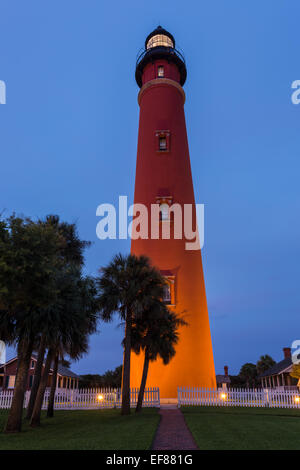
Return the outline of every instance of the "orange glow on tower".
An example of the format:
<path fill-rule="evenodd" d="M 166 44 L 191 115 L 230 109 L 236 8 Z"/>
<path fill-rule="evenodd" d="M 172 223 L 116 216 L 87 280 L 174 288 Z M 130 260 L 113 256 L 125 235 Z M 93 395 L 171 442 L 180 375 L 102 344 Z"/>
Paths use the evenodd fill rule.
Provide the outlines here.
<path fill-rule="evenodd" d="M 146 38 L 145 49 L 138 59 L 136 70 L 136 80 L 140 88 L 138 99 L 140 110 L 136 173 L 134 203 L 147 205 L 149 217 L 149 239 L 132 239 L 131 252 L 137 255 L 146 254 L 168 280 L 170 288 L 166 295 L 166 301 L 175 312 L 184 314 L 184 318 L 189 325 L 181 328 L 179 342 L 176 348 L 176 355 L 166 367 L 161 360 L 150 363 L 146 387 L 160 387 L 161 398 L 176 398 L 178 386 L 197 387 L 216 387 L 214 364 L 201 255 L 201 250 L 186 250 L 186 238 L 178 239 L 172 236 L 174 220 L 168 221 L 168 207 L 173 204 L 192 204 L 195 217 L 195 204 L 184 111 L 185 94 L 182 87 L 186 79 L 186 66 L 182 55 L 176 50 L 174 36 L 159 26 Z M 161 204 L 161 226 L 165 223 L 170 223 L 171 233 L 170 239 L 156 239 L 151 238 L 151 225 L 150 216 L 152 204 Z M 144 356 L 131 353 L 131 387 L 140 387 Z"/>

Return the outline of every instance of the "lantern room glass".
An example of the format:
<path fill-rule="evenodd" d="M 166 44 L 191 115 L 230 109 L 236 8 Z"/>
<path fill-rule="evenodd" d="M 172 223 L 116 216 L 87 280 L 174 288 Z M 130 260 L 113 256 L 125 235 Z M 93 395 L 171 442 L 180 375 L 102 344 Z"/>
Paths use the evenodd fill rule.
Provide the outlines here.
<path fill-rule="evenodd" d="M 167 36 L 162 34 L 159 34 L 152 36 L 147 43 L 147 49 L 149 49 L 155 47 L 163 46 L 164 47 L 170 47 L 174 48 L 174 45 L 172 39 Z"/>

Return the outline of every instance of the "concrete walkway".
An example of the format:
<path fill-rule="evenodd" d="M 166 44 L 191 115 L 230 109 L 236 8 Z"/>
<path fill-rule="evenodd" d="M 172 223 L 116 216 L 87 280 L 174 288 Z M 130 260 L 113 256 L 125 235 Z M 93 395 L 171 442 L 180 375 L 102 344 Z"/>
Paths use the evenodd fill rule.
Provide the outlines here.
<path fill-rule="evenodd" d="M 164 405 L 160 410 L 161 419 L 154 440 L 152 448 L 154 450 L 199 450 L 185 422 L 184 417 L 180 410 L 175 405 Z"/>

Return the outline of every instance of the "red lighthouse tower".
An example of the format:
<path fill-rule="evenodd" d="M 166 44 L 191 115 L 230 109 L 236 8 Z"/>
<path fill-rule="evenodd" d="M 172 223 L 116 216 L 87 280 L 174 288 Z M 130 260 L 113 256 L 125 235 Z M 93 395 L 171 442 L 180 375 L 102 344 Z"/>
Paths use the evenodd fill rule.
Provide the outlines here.
<path fill-rule="evenodd" d="M 195 219 L 195 204 L 184 111 L 185 94 L 183 88 L 186 78 L 186 66 L 183 56 L 176 50 L 174 37 L 160 26 L 146 37 L 144 50 L 137 60 L 136 71 L 136 81 L 140 88 L 138 99 L 140 110 L 134 204 L 143 204 L 147 207 L 149 216 L 148 227 L 149 236 L 132 240 L 131 252 L 137 255 L 146 254 L 166 278 L 169 288 L 166 293 L 166 301 L 175 312 L 182 313 L 189 326 L 181 327 L 179 343 L 176 348 L 176 355 L 166 367 L 160 359 L 150 364 L 147 382 L 147 387 L 159 386 L 162 398 L 176 398 L 178 386 L 197 387 L 215 387 L 216 383 L 203 271 L 200 249 L 187 250 L 184 235 L 180 238 L 174 235 L 174 221 L 172 205 L 180 205 L 183 213 L 184 205 L 190 205 Z M 131 360 L 131 387 L 139 387 L 142 373 L 143 356 L 132 353 Z M 151 236 L 151 205 L 160 204 L 160 236 Z M 163 224 L 170 224 L 170 237 L 166 239 L 162 237 Z"/>

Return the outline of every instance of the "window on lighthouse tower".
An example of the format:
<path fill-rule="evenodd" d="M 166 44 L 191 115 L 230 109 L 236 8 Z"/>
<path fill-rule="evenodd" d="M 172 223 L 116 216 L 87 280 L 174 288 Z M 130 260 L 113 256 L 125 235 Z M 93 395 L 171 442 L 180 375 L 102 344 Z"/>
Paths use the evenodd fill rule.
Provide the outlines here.
<path fill-rule="evenodd" d="M 161 150 L 162 151 L 167 149 L 167 141 L 166 136 L 163 136 L 159 137 L 159 150 Z"/>
<path fill-rule="evenodd" d="M 164 288 L 164 291 L 163 300 L 165 304 L 171 304 L 171 289 L 169 284 L 167 283 Z"/>
<path fill-rule="evenodd" d="M 164 67 L 162 66 L 158 66 L 157 72 L 157 76 L 161 78 L 165 77 L 164 76 Z"/>

